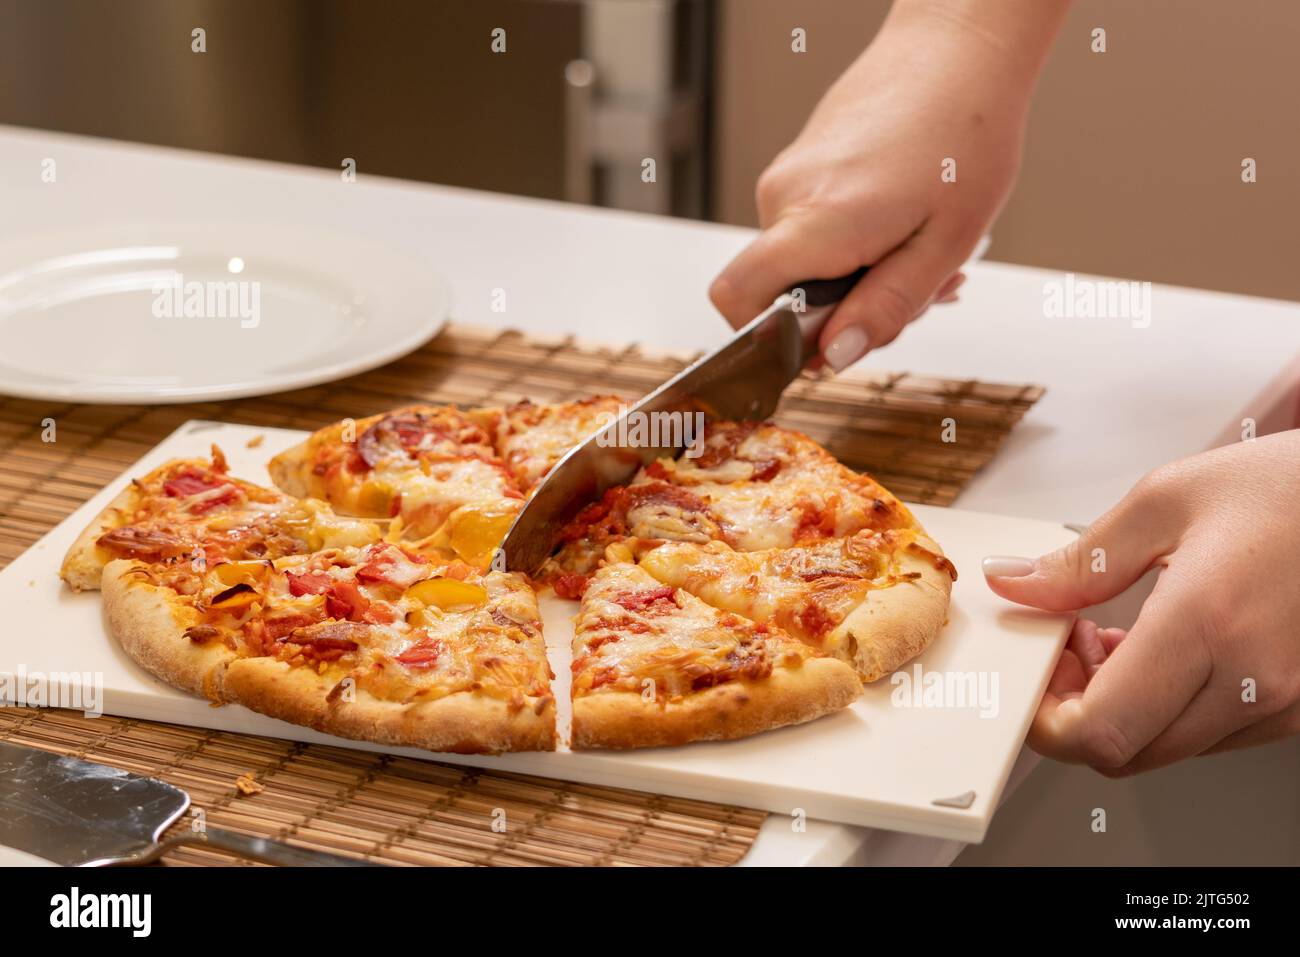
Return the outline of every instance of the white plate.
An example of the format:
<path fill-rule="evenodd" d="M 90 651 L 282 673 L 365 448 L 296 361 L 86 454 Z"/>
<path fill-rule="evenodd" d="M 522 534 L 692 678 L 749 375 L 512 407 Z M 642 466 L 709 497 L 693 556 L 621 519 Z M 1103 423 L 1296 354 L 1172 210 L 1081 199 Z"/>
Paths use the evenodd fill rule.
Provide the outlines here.
<path fill-rule="evenodd" d="M 234 398 L 300 388 L 368 370 L 410 352 L 433 336 L 447 317 L 450 302 L 448 286 L 424 264 L 392 249 L 338 235 L 254 224 L 124 226 L 29 236 L 0 246 L 0 393 L 32 398 L 105 403 L 160 403 Z"/>
<path fill-rule="evenodd" d="M 1065 545 L 1074 535 L 1059 524 L 917 505 L 913 509 L 959 570 L 947 626 L 931 647 L 903 671 L 911 675 L 914 666 L 942 677 L 981 673 L 998 676 L 997 714 L 983 718 L 973 707 L 899 707 L 889 678 L 878 681 L 851 708 L 816 721 L 738 740 L 627 752 L 556 752 L 484 756 L 449 755 L 342 740 L 233 706 L 216 708 L 159 682 L 134 664 L 105 632 L 98 593 L 72 594 L 56 577 L 65 549 L 129 476 L 140 475 L 169 458 L 206 455 L 211 442 L 223 447 L 235 475 L 266 484 L 265 462 L 306 435 L 299 431 L 190 421 L 0 573 L 0 700 L 17 689 L 16 675 L 36 688 L 35 674 L 85 673 L 102 679 L 102 711 L 116 715 L 369 750 L 754 807 L 778 813 L 978 842 L 984 835 L 1054 663 L 1063 647 L 1072 616 L 1037 612 L 1010 605 L 989 592 L 978 569 L 985 554 L 1037 554 Z M 573 602 L 543 598 L 542 609 L 562 735 L 568 729 Z M 934 803 L 969 796 L 966 807 Z"/>

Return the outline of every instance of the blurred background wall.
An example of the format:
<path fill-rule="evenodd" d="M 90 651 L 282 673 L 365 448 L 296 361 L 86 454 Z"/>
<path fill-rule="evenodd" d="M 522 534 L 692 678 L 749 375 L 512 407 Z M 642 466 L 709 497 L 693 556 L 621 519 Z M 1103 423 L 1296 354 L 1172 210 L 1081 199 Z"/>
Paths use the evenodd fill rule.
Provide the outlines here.
<path fill-rule="evenodd" d="M 0 121 L 335 168 L 348 156 L 365 172 L 753 225 L 753 183 L 763 167 L 796 133 L 821 92 L 868 43 L 884 17 L 889 0 L 390 0 L 381 4 L 352 0 L 0 0 Z M 1078 0 L 1058 42 L 1035 101 L 1021 182 L 995 227 L 992 259 L 1300 300 L 1300 273 L 1291 260 L 1300 201 L 1300 124 L 1295 120 L 1300 4 L 1275 0 Z M 1242 184 L 1239 164 L 1247 155 L 1258 160 L 1259 182 Z M 507 56 L 492 53 L 488 34 L 497 26 L 507 30 Z M 1090 32 L 1097 25 L 1107 29 L 1107 53 L 1090 52 Z M 790 30 L 807 30 L 807 53 L 791 53 Z M 206 29 L 207 53 L 191 53 L 190 30 Z M 642 163 L 649 156 L 657 162 L 655 187 L 646 188 Z"/>
<path fill-rule="evenodd" d="M 558 146 L 565 123 L 563 87 L 564 66 L 580 52 L 580 6 L 531 0 L 494 0 L 490 3 L 329 0 L 0 0 L 0 122 L 290 162 L 339 168 L 343 158 L 356 159 L 358 171 L 561 199 L 565 156 Z M 493 57 L 489 31 L 506 24 L 507 56 Z M 193 52 L 191 31 L 204 29 L 205 53 Z"/>

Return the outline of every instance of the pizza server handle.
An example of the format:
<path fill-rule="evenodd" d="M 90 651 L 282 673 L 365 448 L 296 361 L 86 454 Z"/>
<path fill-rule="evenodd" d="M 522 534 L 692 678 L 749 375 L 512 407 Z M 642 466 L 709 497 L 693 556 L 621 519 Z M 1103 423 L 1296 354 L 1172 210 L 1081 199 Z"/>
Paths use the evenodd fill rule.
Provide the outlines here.
<path fill-rule="evenodd" d="M 375 867 L 386 866 L 378 863 L 301 848 L 266 839 L 214 828 L 207 828 L 200 832 L 183 833 L 156 844 L 143 854 L 119 862 L 133 865 L 151 863 L 173 848 L 184 845 L 201 845 L 212 849 L 231 853 L 264 863 L 280 866 L 314 866 Z"/>
<path fill-rule="evenodd" d="M 794 285 L 778 302 L 785 302 L 798 318 L 805 350 L 809 359 L 817 353 L 816 343 L 820 333 L 838 303 L 844 299 L 870 269 L 864 265 L 852 273 L 837 278 L 808 280 Z"/>

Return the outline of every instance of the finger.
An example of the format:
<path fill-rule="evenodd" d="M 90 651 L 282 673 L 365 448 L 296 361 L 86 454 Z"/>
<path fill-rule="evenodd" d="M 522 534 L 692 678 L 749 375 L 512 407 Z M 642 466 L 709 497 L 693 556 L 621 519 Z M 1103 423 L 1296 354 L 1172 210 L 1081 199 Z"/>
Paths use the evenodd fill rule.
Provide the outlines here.
<path fill-rule="evenodd" d="M 1095 623 L 1081 619 L 1076 623 L 1070 639 L 1059 660 L 1048 685 L 1048 692 L 1062 699 L 1080 696 L 1086 688 L 1089 675 L 1085 658 L 1080 655 L 1078 636 L 1081 632 L 1095 631 Z"/>
<path fill-rule="evenodd" d="M 821 353 L 834 371 L 842 371 L 872 349 L 888 344 L 914 319 L 924 311 L 946 279 L 963 262 L 965 250 L 943 239 L 938 231 L 924 228 L 875 264 L 837 307 L 820 335 Z"/>
<path fill-rule="evenodd" d="M 1049 733 L 1051 717 L 1061 702 L 1082 696 L 1089 682 L 1109 654 L 1106 635 L 1120 629 L 1101 629 L 1089 619 L 1080 619 L 1075 622 L 1066 647 L 1058 661 L 1030 728 L 1027 744 L 1035 750 L 1042 752 L 1044 747 L 1050 746 L 1050 739 L 1040 742 L 1040 738 Z"/>
<path fill-rule="evenodd" d="M 1147 600 L 1133 628 L 1087 684 L 1082 695 L 1044 704 L 1035 720 L 1035 749 L 1061 760 L 1087 764 L 1101 770 L 1122 769 L 1174 722 L 1210 677 L 1211 665 L 1206 647 L 1198 633 L 1188 631 L 1188 608 L 1195 588 L 1165 574 Z"/>
<path fill-rule="evenodd" d="M 1089 679 L 1083 664 L 1076 653 L 1067 645 L 1057 662 L 1047 688 L 1031 723 L 1026 742 L 1033 750 L 1050 756 L 1050 749 L 1053 743 L 1051 732 L 1053 725 L 1053 717 L 1063 702 L 1079 698 L 1083 694 Z"/>
<path fill-rule="evenodd" d="M 1175 721 L 1129 762 L 1114 772 L 1114 776 L 1125 776 L 1168 765 L 1204 752 L 1226 737 L 1254 723 L 1260 714 L 1257 703 L 1243 701 L 1240 687 L 1233 684 L 1212 681 L 1205 685 Z"/>
<path fill-rule="evenodd" d="M 1288 708 L 1247 726 L 1225 737 L 1202 752 L 1204 754 L 1213 754 L 1248 747 L 1252 747 L 1300 734 L 1300 700 Z"/>
<path fill-rule="evenodd" d="M 775 298 L 798 282 L 819 278 L 832 278 L 850 273 L 862 264 L 847 237 L 838 235 L 834 226 L 823 219 L 805 216 L 782 219 L 763 232 L 728 264 L 710 286 L 709 295 L 714 305 L 734 328 L 740 328 L 769 306 Z"/>
<path fill-rule="evenodd" d="M 983 569 L 991 590 L 1012 601 L 1052 611 L 1076 610 L 1098 604 L 1124 591 L 1153 565 L 1162 562 L 1178 541 L 1178 524 L 1174 515 L 1161 504 L 1161 497 L 1141 484 L 1065 548 L 1034 559 L 994 555 L 984 560 Z"/>
<path fill-rule="evenodd" d="M 1127 631 L 1120 628 L 1110 627 L 1099 630 L 1099 637 L 1107 656 L 1113 653 L 1115 649 L 1127 636 Z"/>
<path fill-rule="evenodd" d="M 967 278 L 965 274 L 958 272 L 949 277 L 941 286 L 934 298 L 934 304 L 947 304 L 958 300 L 958 291 Z"/>
<path fill-rule="evenodd" d="M 1094 622 L 1086 619 L 1078 619 L 1073 628 L 1067 646 L 1078 658 L 1087 679 L 1091 678 L 1106 660 L 1108 654 L 1101 640 L 1101 631 Z"/>

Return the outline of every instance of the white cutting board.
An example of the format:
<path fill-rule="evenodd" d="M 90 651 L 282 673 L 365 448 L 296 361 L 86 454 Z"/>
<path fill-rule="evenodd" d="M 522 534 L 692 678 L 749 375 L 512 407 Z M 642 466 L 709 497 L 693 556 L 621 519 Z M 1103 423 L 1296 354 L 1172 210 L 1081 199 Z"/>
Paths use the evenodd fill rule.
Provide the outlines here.
<path fill-rule="evenodd" d="M 1010 605 L 988 591 L 978 568 L 985 554 L 1035 555 L 1065 545 L 1074 534 L 1058 524 L 918 505 L 913 511 L 959 569 L 948 624 L 929 650 L 902 671 L 913 676 L 916 663 L 939 678 L 983 673 L 987 690 L 997 681 L 996 714 L 983 717 L 978 706 L 902 707 L 894 702 L 904 689 L 887 678 L 874 683 L 852 708 L 805 725 L 768 732 L 747 739 L 629 752 L 570 752 L 464 756 L 397 748 L 390 753 L 759 808 L 780 814 L 897 830 L 971 842 L 982 840 L 1037 703 L 1066 638 L 1072 616 L 1037 612 Z M 162 684 L 132 662 L 106 633 L 98 593 L 74 594 L 57 579 L 62 557 L 76 536 L 128 480 L 172 458 L 206 455 L 212 441 L 222 446 L 234 475 L 269 485 L 265 462 L 306 435 L 299 431 L 189 421 L 0 573 L 0 696 L 14 688 L 16 674 L 76 672 L 102 675 L 105 714 L 380 751 L 387 748 L 333 737 L 231 706 L 216 707 Z M 562 732 L 567 737 L 572 603 L 551 598 L 541 603 Z M 963 796 L 970 806 L 954 807 L 934 803 Z"/>

